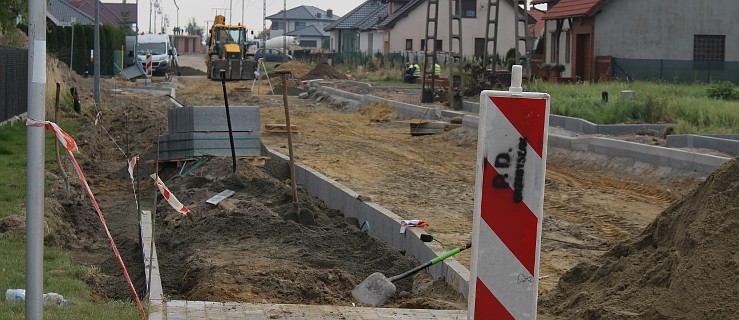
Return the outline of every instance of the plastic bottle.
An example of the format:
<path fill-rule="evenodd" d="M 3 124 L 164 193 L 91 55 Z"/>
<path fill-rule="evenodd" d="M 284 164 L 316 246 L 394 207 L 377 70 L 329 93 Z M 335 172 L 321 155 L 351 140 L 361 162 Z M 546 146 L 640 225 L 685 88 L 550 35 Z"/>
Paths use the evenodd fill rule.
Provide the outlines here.
<path fill-rule="evenodd" d="M 57 293 L 51 292 L 52 293 L 47 293 L 43 295 L 43 301 L 44 305 L 54 305 L 63 306 L 67 305 L 68 301 L 61 295 Z"/>
<path fill-rule="evenodd" d="M 23 289 L 9 289 L 5 291 L 6 302 L 11 303 L 23 303 L 25 300 L 25 290 Z"/>

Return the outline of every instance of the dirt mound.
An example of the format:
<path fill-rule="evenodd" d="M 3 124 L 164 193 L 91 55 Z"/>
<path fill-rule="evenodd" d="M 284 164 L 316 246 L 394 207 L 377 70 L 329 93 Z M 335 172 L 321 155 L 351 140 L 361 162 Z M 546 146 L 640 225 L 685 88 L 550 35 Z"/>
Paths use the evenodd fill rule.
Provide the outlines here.
<path fill-rule="evenodd" d="M 332 67 L 325 63 L 318 64 L 303 77 L 304 80 L 321 79 L 348 79 L 345 75 L 338 72 Z"/>
<path fill-rule="evenodd" d="M 166 293 L 173 297 L 191 300 L 323 304 L 347 305 L 352 302 L 350 290 L 372 272 L 394 275 L 411 268 L 418 263 L 349 224 L 339 212 L 326 208 L 323 203 L 300 192 L 301 208 L 308 208 L 315 214 L 316 226 L 307 226 L 284 220 L 282 216 L 293 206 L 290 189 L 282 180 L 274 178 L 261 168 L 241 164 L 240 174 L 247 186 L 240 189 L 228 179 L 230 164 L 229 159 L 214 159 L 190 175 L 183 177 L 175 176 L 167 182 L 168 187 L 192 210 L 192 220 L 179 216 L 161 200 L 158 208 L 159 234 L 157 238 L 160 266 Z M 416 285 L 419 281 L 427 283 L 431 280 L 417 277 L 414 284 L 410 279 L 398 282 L 399 291 L 419 294 L 404 295 L 388 303 L 398 305 L 412 298 L 431 300 L 425 306 L 450 307 L 450 303 L 440 305 L 431 294 L 423 295 L 424 289 L 413 289 L 433 287 Z M 237 193 L 217 206 L 206 205 L 205 200 L 228 187 Z M 448 297 L 454 290 L 442 283 Z M 464 305 L 462 295 L 456 294 L 460 306 Z"/>
<path fill-rule="evenodd" d="M 739 243 L 739 158 L 735 158 L 717 169 L 689 195 L 675 203 L 663 212 L 637 238 L 620 243 L 602 256 L 589 263 L 581 263 L 566 273 L 553 291 L 542 299 L 540 305 L 543 312 L 570 319 L 722 319 L 735 318 L 739 311 L 736 298 L 739 294 L 739 254 L 736 250 Z"/>
<path fill-rule="evenodd" d="M 390 105 L 386 103 L 380 104 L 373 104 L 360 107 L 357 112 L 369 118 L 370 122 L 388 122 L 394 119 L 396 114 L 394 109 Z"/>
<path fill-rule="evenodd" d="M 183 66 L 179 66 L 178 69 L 177 69 L 181 76 L 203 76 L 207 75 L 207 73 L 203 71 L 194 68 Z"/>
<path fill-rule="evenodd" d="M 274 71 L 287 70 L 292 72 L 293 77 L 300 79 L 302 78 L 311 71 L 310 66 L 301 62 L 293 61 L 283 63 L 276 67 Z"/>
<path fill-rule="evenodd" d="M 56 90 L 56 83 L 60 83 L 60 107 L 64 107 L 62 104 L 65 99 L 64 97 L 70 95 L 69 87 L 83 87 L 82 82 L 85 80 L 79 75 L 70 69 L 67 64 L 61 62 L 57 59 L 47 55 L 46 67 L 47 74 L 46 85 L 46 115 L 52 119 L 53 119 Z"/>

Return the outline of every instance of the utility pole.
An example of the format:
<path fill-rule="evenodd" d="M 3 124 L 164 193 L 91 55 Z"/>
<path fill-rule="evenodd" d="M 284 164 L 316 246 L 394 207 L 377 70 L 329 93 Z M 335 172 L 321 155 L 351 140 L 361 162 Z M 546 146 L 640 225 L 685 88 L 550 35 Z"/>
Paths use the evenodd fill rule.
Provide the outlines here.
<path fill-rule="evenodd" d="M 100 25 L 99 12 L 100 0 L 95 0 L 95 15 L 94 38 L 94 63 L 93 61 L 94 69 L 94 100 L 99 107 L 100 102 Z"/>
<path fill-rule="evenodd" d="M 233 0 L 230 0 L 229 3 L 229 24 L 232 25 L 233 25 L 232 16 L 232 4 Z"/>
<path fill-rule="evenodd" d="M 283 54 L 282 58 L 283 62 L 285 62 L 287 58 L 287 42 L 286 37 L 287 29 L 287 24 L 286 11 L 287 13 L 286 6 L 286 0 L 283 0 L 283 25 L 284 23 L 282 36 L 283 38 Z"/>
<path fill-rule="evenodd" d="M 259 47 L 264 47 L 264 43 L 265 44 L 267 39 L 266 19 L 266 0 L 263 0 L 263 24 L 262 39 L 263 41 L 261 46 Z"/>
<path fill-rule="evenodd" d="M 44 191 L 45 156 L 44 149 L 44 127 L 28 127 L 27 128 L 27 164 L 26 209 L 26 242 L 25 319 L 42 319 L 43 301 L 43 251 Z M 29 37 L 28 64 L 28 96 L 27 114 L 29 119 L 45 120 L 46 50 L 46 0 L 29 0 L 29 18 L 28 33 Z"/>

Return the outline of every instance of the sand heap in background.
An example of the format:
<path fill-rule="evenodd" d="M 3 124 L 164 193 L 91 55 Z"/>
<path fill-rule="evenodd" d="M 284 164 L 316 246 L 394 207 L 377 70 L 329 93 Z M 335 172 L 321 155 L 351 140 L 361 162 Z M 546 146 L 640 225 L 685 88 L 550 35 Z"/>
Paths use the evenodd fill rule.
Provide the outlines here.
<path fill-rule="evenodd" d="M 46 67 L 46 93 L 45 97 L 46 103 L 46 113 L 48 118 L 54 115 L 54 106 L 56 94 L 56 83 L 60 83 L 60 102 L 61 108 L 71 108 L 71 106 L 64 106 L 65 100 L 68 105 L 70 100 L 63 97 L 70 95 L 70 87 L 77 87 L 81 96 L 86 92 L 91 93 L 91 90 L 87 90 L 91 83 L 89 80 L 87 84 L 82 83 L 84 82 L 82 77 L 69 68 L 67 64 L 62 62 L 55 58 L 47 55 Z"/>
<path fill-rule="evenodd" d="M 358 110 L 358 113 L 369 117 L 371 122 L 388 122 L 394 119 L 396 115 L 395 110 L 387 103 L 383 103 L 379 104 L 372 104 L 360 107 Z"/>
<path fill-rule="evenodd" d="M 303 80 L 322 79 L 347 79 L 346 75 L 337 72 L 334 68 L 329 65 L 325 63 L 320 63 L 315 66 L 312 70 L 302 77 Z"/>
<path fill-rule="evenodd" d="M 291 71 L 294 78 L 302 79 L 307 73 L 311 71 L 310 66 L 301 62 L 295 61 L 291 61 L 289 62 L 283 63 L 276 67 L 274 71 L 286 70 Z"/>
<path fill-rule="evenodd" d="M 709 177 L 690 194 L 664 211 L 637 237 L 619 244 L 593 262 L 580 264 L 569 271 L 561 278 L 556 288 L 540 302 L 541 312 L 571 319 L 736 319 L 739 314 L 739 303 L 736 299 L 739 294 L 739 237 L 739 158 L 735 158 L 714 171 Z"/>

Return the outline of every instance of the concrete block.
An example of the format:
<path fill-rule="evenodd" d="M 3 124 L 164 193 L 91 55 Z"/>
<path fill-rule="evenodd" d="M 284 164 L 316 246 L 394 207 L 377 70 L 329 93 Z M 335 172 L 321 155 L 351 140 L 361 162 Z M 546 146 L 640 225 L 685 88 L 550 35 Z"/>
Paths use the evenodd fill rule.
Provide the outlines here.
<path fill-rule="evenodd" d="M 715 150 L 735 156 L 739 156 L 739 141 L 734 136 L 739 137 L 739 135 L 671 135 L 667 137 L 667 146 L 673 148 L 699 148 Z"/>
<path fill-rule="evenodd" d="M 647 129 L 657 131 L 661 131 L 670 124 L 612 124 L 610 125 L 597 125 L 597 129 L 599 134 L 610 135 L 617 135 L 632 134 L 642 129 Z"/>
<path fill-rule="evenodd" d="M 463 126 L 473 129 L 477 130 L 479 125 L 479 116 L 475 115 L 464 115 L 463 118 Z"/>
<path fill-rule="evenodd" d="M 480 104 L 475 102 L 467 101 L 463 101 L 463 110 L 468 112 L 475 113 L 479 114 L 480 110 Z"/>
<path fill-rule="evenodd" d="M 220 156 L 231 156 L 230 138 L 228 132 L 189 132 L 185 133 L 169 134 L 163 137 L 162 143 L 160 146 L 160 158 L 168 160 L 198 157 L 203 155 Z M 234 145 L 236 156 L 261 156 L 261 150 L 259 132 L 233 132 Z"/>
<path fill-rule="evenodd" d="M 463 117 L 467 114 L 465 112 L 450 110 L 442 110 L 441 113 L 442 118 L 451 118 L 456 117 L 458 116 Z"/>
<path fill-rule="evenodd" d="M 228 132 L 228 126 L 225 108 L 224 106 L 192 106 L 188 107 L 172 109 L 174 114 L 170 118 L 171 124 L 167 126 L 172 128 L 171 133 L 200 132 Z M 229 106 L 229 110 L 231 117 L 232 131 L 237 132 L 251 132 L 260 130 L 259 106 Z"/>

